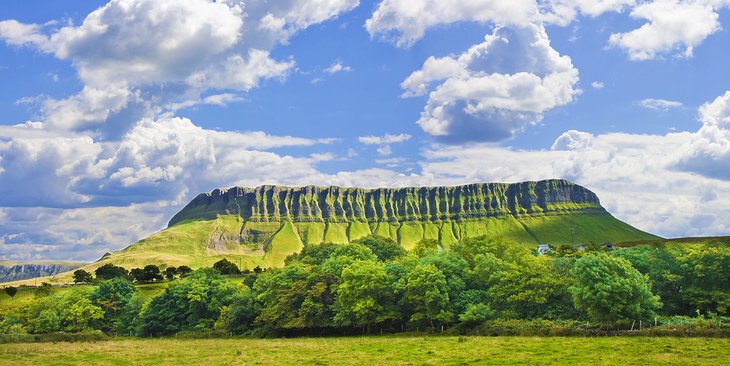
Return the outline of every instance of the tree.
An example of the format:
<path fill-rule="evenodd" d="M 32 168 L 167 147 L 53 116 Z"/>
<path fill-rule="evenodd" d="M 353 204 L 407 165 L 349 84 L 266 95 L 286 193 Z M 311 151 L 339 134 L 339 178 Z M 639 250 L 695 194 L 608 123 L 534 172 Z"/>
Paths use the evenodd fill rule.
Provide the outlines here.
<path fill-rule="evenodd" d="M 236 295 L 229 306 L 223 308 L 219 318 L 214 325 L 215 329 L 227 331 L 236 334 L 242 334 L 253 329 L 255 320 L 260 310 L 256 297 L 256 293 L 247 287 L 243 287 Z"/>
<path fill-rule="evenodd" d="M 76 301 L 68 308 L 64 310 L 65 317 L 72 326 L 67 330 L 76 331 L 81 331 L 89 329 L 92 322 L 104 318 L 104 311 L 100 307 L 93 304 L 89 299 L 84 297 Z"/>
<path fill-rule="evenodd" d="M 466 311 L 459 315 L 459 320 L 467 325 L 474 326 L 483 323 L 488 320 L 493 319 L 495 315 L 495 313 L 488 304 L 481 303 L 469 305 Z"/>
<path fill-rule="evenodd" d="M 9 286 L 7 287 L 5 287 L 4 290 L 8 296 L 12 297 L 10 298 L 14 297 L 18 290 L 17 287 Z"/>
<path fill-rule="evenodd" d="M 104 310 L 104 316 L 101 320 L 101 330 L 108 332 L 114 330 L 114 322 L 122 310 L 137 291 L 133 284 L 124 278 L 116 277 L 101 283 L 89 297 L 93 304 L 98 306 Z"/>
<path fill-rule="evenodd" d="M 158 281 L 162 281 L 162 273 L 160 273 L 160 268 L 153 264 L 148 264 L 142 269 L 142 273 L 143 283 L 150 283 Z"/>
<path fill-rule="evenodd" d="M 113 328 L 119 335 L 139 335 L 143 326 L 141 314 L 143 308 L 147 300 L 144 296 L 139 293 L 134 293 L 120 311 L 113 323 Z"/>
<path fill-rule="evenodd" d="M 132 268 L 129 273 L 129 277 L 128 277 L 130 281 L 141 283 L 143 282 L 144 276 L 143 269 L 139 268 Z"/>
<path fill-rule="evenodd" d="M 158 266 L 150 264 L 141 269 L 139 268 L 135 268 L 130 271 L 130 279 L 139 283 L 152 283 L 156 281 L 162 281 L 163 277 Z"/>
<path fill-rule="evenodd" d="M 690 250 L 680 260 L 682 269 L 684 273 L 684 280 L 686 287 L 683 292 L 686 299 L 695 311 L 706 312 L 710 311 L 725 315 L 730 315 L 730 268 L 730 250 L 727 246 L 712 243 Z"/>
<path fill-rule="evenodd" d="M 439 253 L 440 249 L 439 241 L 432 239 L 423 239 L 417 243 L 414 249 L 413 248 L 413 253 L 419 257 L 433 256 Z"/>
<path fill-rule="evenodd" d="M 257 299 L 261 306 L 261 310 L 256 321 L 271 329 L 300 329 L 308 327 L 317 328 L 331 326 L 331 306 L 334 300 L 331 289 L 334 280 L 330 273 L 322 271 L 318 266 L 307 265 L 300 263 L 293 263 L 283 268 L 273 269 L 260 274 L 253 287 L 257 295 Z"/>
<path fill-rule="evenodd" d="M 212 329 L 215 321 L 219 318 L 222 309 L 230 304 L 236 293 L 236 286 L 228 281 L 215 270 L 208 268 L 195 271 L 185 278 L 171 283 L 163 294 L 153 298 L 147 306 L 142 309 L 142 326 L 141 335 L 148 336 L 171 335 L 181 331 Z"/>
<path fill-rule="evenodd" d="M 96 278 L 100 280 L 109 280 L 116 277 L 128 278 L 129 274 L 127 270 L 122 267 L 116 266 L 110 263 L 108 263 L 96 269 L 95 272 Z"/>
<path fill-rule="evenodd" d="M 39 298 L 46 297 L 52 294 L 52 288 L 51 284 L 46 282 L 42 282 L 41 286 L 37 287 L 34 292 L 34 297 Z"/>
<path fill-rule="evenodd" d="M 614 323 L 625 320 L 649 320 L 654 318 L 656 310 L 662 306 L 658 297 L 653 295 L 647 278 L 631 266 L 630 262 L 624 259 L 610 256 L 604 253 L 597 252 L 585 256 L 577 260 L 574 265 L 575 285 L 571 287 L 574 304 L 577 309 L 586 313 L 589 319 L 594 321 Z"/>
<path fill-rule="evenodd" d="M 354 241 L 354 243 L 363 245 L 367 247 L 377 256 L 378 260 L 385 262 L 407 254 L 404 248 L 400 246 L 397 242 L 389 238 L 377 236 L 370 236 Z"/>
<path fill-rule="evenodd" d="M 554 269 L 555 260 L 547 256 L 539 256 L 529 255 L 524 257 L 517 263 L 508 263 L 497 275 L 496 281 L 490 287 L 488 291 L 490 299 L 499 299 L 492 303 L 492 308 L 498 311 L 502 317 L 527 319 L 536 318 L 556 318 L 567 313 L 565 307 L 572 308 L 572 303 L 568 289 L 571 284 L 571 278 Z"/>
<path fill-rule="evenodd" d="M 33 324 L 33 328 L 35 333 L 45 333 L 56 332 L 61 330 L 61 319 L 58 312 L 55 308 L 46 308 L 48 309 L 41 310 L 39 314 L 36 318 L 32 320 Z"/>
<path fill-rule="evenodd" d="M 178 272 L 177 268 L 173 266 L 172 266 L 165 268 L 164 274 L 167 281 L 173 281 Z"/>
<path fill-rule="evenodd" d="M 188 266 L 184 265 L 177 267 L 177 274 L 182 278 L 186 277 L 188 275 L 194 271 Z"/>
<path fill-rule="evenodd" d="M 93 282 L 93 278 L 92 274 L 82 269 L 77 269 L 79 270 L 74 271 L 73 276 L 74 283 L 89 283 Z"/>
<path fill-rule="evenodd" d="M 357 261 L 344 269 L 342 273 L 342 282 L 337 289 L 337 299 L 335 303 L 335 313 L 334 320 L 336 325 L 347 326 L 354 326 L 367 328 L 368 333 L 372 324 L 382 323 L 387 320 L 395 319 L 399 316 L 395 310 L 393 294 L 385 267 L 382 263 L 370 261 Z"/>
<path fill-rule="evenodd" d="M 448 310 L 449 297 L 446 279 L 443 273 L 433 264 L 426 265 L 418 264 L 406 277 L 404 300 L 408 305 L 411 311 L 410 321 L 416 324 L 426 322 L 433 328 L 435 326 L 434 322 L 448 323 L 455 315 Z"/>
<path fill-rule="evenodd" d="M 218 262 L 214 263 L 213 268 L 223 275 L 231 275 L 240 274 L 241 272 L 239 268 L 235 263 L 231 262 L 224 258 Z"/>

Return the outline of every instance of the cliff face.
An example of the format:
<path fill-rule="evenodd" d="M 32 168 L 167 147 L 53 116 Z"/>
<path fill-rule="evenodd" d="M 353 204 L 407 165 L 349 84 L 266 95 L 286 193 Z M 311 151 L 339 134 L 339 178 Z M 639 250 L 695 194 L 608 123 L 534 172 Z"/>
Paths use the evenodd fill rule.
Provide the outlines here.
<path fill-rule="evenodd" d="M 240 216 L 244 221 L 265 222 L 289 221 L 296 222 L 322 222 L 345 223 L 354 221 L 370 223 L 387 222 L 428 221 L 432 222 L 507 216 L 564 214 L 572 212 L 605 213 L 596 195 L 587 189 L 564 180 L 545 180 L 537 182 L 525 182 L 512 184 L 494 183 L 484 183 L 450 187 L 414 187 L 387 189 L 371 189 L 309 186 L 300 187 L 264 186 L 253 188 L 236 187 L 229 189 L 217 189 L 211 192 L 199 195 L 170 220 L 169 227 L 186 220 L 213 219 L 222 214 L 232 214 Z"/>

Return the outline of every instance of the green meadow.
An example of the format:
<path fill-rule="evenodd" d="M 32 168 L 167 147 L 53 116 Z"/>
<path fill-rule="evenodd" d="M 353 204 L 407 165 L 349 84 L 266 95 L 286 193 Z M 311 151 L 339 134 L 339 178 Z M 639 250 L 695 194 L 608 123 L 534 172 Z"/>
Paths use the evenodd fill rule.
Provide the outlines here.
<path fill-rule="evenodd" d="M 600 338 L 544 337 L 526 337 L 368 336 L 364 337 L 332 338 L 259 339 L 114 339 L 109 341 L 69 343 L 25 343 L 0 345 L 0 365 L 179 365 L 183 364 L 234 365 L 551 365 L 725 365 L 730 359 L 730 339 L 684 338 L 605 337 Z"/>

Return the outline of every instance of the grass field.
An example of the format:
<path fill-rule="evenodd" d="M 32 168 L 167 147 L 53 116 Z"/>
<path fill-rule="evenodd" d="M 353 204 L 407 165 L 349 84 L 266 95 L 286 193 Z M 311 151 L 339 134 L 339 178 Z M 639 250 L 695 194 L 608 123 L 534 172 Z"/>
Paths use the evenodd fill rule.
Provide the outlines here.
<path fill-rule="evenodd" d="M 196 364 L 219 365 L 553 365 L 726 365 L 730 359 L 730 339 L 609 337 L 603 338 L 516 337 L 422 337 L 373 336 L 367 337 L 332 338 L 256 339 L 121 339 L 92 343 L 54 343 L 0 344 L 0 365 L 76 365 L 87 364 L 110 365 L 183 365 Z"/>

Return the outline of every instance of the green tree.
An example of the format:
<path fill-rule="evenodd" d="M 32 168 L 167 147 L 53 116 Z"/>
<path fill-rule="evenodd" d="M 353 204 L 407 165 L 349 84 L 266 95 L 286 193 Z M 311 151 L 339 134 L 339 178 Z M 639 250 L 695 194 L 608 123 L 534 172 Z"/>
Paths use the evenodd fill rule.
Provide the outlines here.
<path fill-rule="evenodd" d="M 89 299 L 84 297 L 79 299 L 72 304 L 68 308 L 64 310 L 64 318 L 70 325 L 66 330 L 75 331 L 81 331 L 90 329 L 92 322 L 104 318 L 104 312 L 100 307 L 93 304 Z"/>
<path fill-rule="evenodd" d="M 463 313 L 459 315 L 459 320 L 469 326 L 474 326 L 485 322 L 494 318 L 495 316 L 495 311 L 491 309 L 491 307 L 487 303 L 470 304 Z"/>
<path fill-rule="evenodd" d="M 93 282 L 93 278 L 92 274 L 82 269 L 79 269 L 73 272 L 73 279 L 74 283 L 89 283 Z"/>
<path fill-rule="evenodd" d="M 220 315 L 222 309 L 230 304 L 236 293 L 236 287 L 213 269 L 208 268 L 195 271 L 182 280 L 171 283 L 164 293 L 152 299 L 142 312 L 142 327 L 141 334 L 147 336 L 171 335 L 181 331 L 190 330 L 210 330 Z"/>
<path fill-rule="evenodd" d="M 116 277 L 128 278 L 129 274 L 125 268 L 121 267 L 109 263 L 99 267 L 95 271 L 96 278 L 99 280 L 109 280 Z"/>
<path fill-rule="evenodd" d="M 382 263 L 370 261 L 357 261 L 344 269 L 342 273 L 342 282 L 337 288 L 337 298 L 335 304 L 335 312 L 334 321 L 336 325 L 345 326 L 354 326 L 366 328 L 369 333 L 371 324 L 377 324 L 389 320 L 396 319 L 398 315 L 395 309 L 393 294 L 385 267 Z"/>
<path fill-rule="evenodd" d="M 331 307 L 334 301 L 331 289 L 334 278 L 330 273 L 321 271 L 319 267 L 295 262 L 283 268 L 270 270 L 260 275 L 252 287 L 257 294 L 257 300 L 260 304 L 261 310 L 256 320 L 267 328 L 272 329 L 301 329 L 309 327 L 318 328 L 331 326 Z"/>
<path fill-rule="evenodd" d="M 372 251 L 380 261 L 385 262 L 406 255 L 405 249 L 392 239 L 378 236 L 370 236 L 353 241 L 354 243 L 363 245 Z"/>
<path fill-rule="evenodd" d="M 117 334 L 131 336 L 140 334 L 143 326 L 141 314 L 143 308 L 147 302 L 147 299 L 139 293 L 134 293 L 129 299 L 123 307 L 122 307 L 113 323 L 113 328 Z"/>
<path fill-rule="evenodd" d="M 414 249 L 413 248 L 413 253 L 419 257 L 433 256 L 438 254 L 440 250 L 440 246 L 438 241 L 433 239 L 423 239 L 417 243 Z"/>
<path fill-rule="evenodd" d="M 247 287 L 240 289 L 232 301 L 230 305 L 223 308 L 219 317 L 215 324 L 215 329 L 230 332 L 234 334 L 243 334 L 254 329 L 254 324 L 260 310 L 260 306 L 256 299 L 256 293 Z"/>
<path fill-rule="evenodd" d="M 115 277 L 109 280 L 101 282 L 98 287 L 94 290 L 89 297 L 93 304 L 98 306 L 104 310 L 104 316 L 100 321 L 100 329 L 108 333 L 114 331 L 114 323 L 121 311 L 126 305 L 130 299 L 137 291 L 133 284 L 124 278 L 120 277 Z"/>
<path fill-rule="evenodd" d="M 505 318 L 519 318 L 523 319 L 538 318 L 555 318 L 565 314 L 566 308 L 572 307 L 569 289 L 572 279 L 558 271 L 554 271 L 553 265 L 555 260 L 547 256 L 539 256 L 529 255 L 522 258 L 516 263 L 505 263 L 497 275 L 496 280 L 488 290 L 489 297 L 494 300 L 491 306 Z"/>
<path fill-rule="evenodd" d="M 725 315 L 730 315 L 730 250 L 727 246 L 711 243 L 700 247 L 689 250 L 680 260 L 686 285 L 684 289 L 684 295 L 694 311 L 707 312 L 714 312 Z"/>
<path fill-rule="evenodd" d="M 188 266 L 184 265 L 177 267 L 177 273 L 181 279 L 193 272 L 193 270 Z"/>
<path fill-rule="evenodd" d="M 653 295 L 647 278 L 631 266 L 630 262 L 624 259 L 610 256 L 601 252 L 587 255 L 577 260 L 574 265 L 575 286 L 570 287 L 576 309 L 585 312 L 591 320 L 599 322 L 608 322 L 613 323 L 624 320 L 649 320 L 654 318 L 656 310 L 662 307 L 658 297 Z"/>
<path fill-rule="evenodd" d="M 11 286 L 7 286 L 9 287 L 5 287 L 4 290 L 8 296 L 12 297 L 11 298 L 15 296 L 18 290 L 17 287 Z"/>
<path fill-rule="evenodd" d="M 34 290 L 34 294 L 35 298 L 40 298 L 50 296 L 52 293 L 52 288 L 51 284 L 46 282 L 42 282 L 41 286 L 39 286 Z"/>
<path fill-rule="evenodd" d="M 240 274 L 241 272 L 239 268 L 235 263 L 231 262 L 224 258 L 218 262 L 214 263 L 213 268 L 223 275 L 231 275 Z"/>
<path fill-rule="evenodd" d="M 433 329 L 435 322 L 446 323 L 450 322 L 455 315 L 448 310 L 449 299 L 446 279 L 443 273 L 433 264 L 425 265 L 419 264 L 411 271 L 406 275 L 404 299 L 410 310 L 410 321 L 415 324 L 428 323 Z"/>
<path fill-rule="evenodd" d="M 167 267 L 164 272 L 165 279 L 168 281 L 173 281 L 175 277 L 178 273 L 177 268 L 173 266 L 169 266 L 171 267 Z"/>
<path fill-rule="evenodd" d="M 57 332 L 61 330 L 61 320 L 60 316 L 55 308 L 47 308 L 40 311 L 39 315 L 33 320 L 33 328 L 35 333 L 46 333 Z"/>

